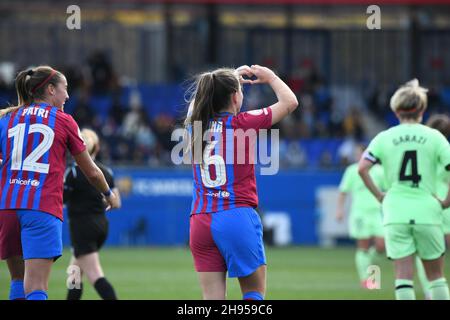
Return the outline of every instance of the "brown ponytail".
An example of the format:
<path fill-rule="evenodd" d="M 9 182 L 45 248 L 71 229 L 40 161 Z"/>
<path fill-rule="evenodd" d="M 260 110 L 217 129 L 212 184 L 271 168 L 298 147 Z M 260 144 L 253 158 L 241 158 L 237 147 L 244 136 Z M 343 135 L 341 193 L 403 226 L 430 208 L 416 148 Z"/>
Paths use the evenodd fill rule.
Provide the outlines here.
<path fill-rule="evenodd" d="M 193 107 L 185 122 L 186 126 L 191 126 L 192 130 L 191 143 L 191 149 L 195 163 L 202 163 L 203 153 L 206 144 L 203 140 L 204 133 L 208 130 L 209 121 L 213 118 L 215 114 L 227 108 L 231 101 L 231 95 L 237 92 L 240 88 L 239 80 L 234 69 L 223 68 L 214 71 L 200 74 L 194 84 L 195 88 L 191 98 L 191 103 L 193 100 Z M 194 146 L 198 144 L 200 140 L 203 143 L 199 160 L 194 151 Z M 194 130 L 196 121 L 200 121 L 202 126 L 201 130 Z"/>
<path fill-rule="evenodd" d="M 11 112 L 12 112 L 25 105 L 31 104 L 36 100 L 44 100 L 48 85 L 56 86 L 61 79 L 63 75 L 59 72 L 48 66 L 40 66 L 33 69 L 26 70 L 19 72 L 15 80 L 15 84 L 18 101 L 18 105 L 9 107 L 0 111 L 0 118 Z"/>

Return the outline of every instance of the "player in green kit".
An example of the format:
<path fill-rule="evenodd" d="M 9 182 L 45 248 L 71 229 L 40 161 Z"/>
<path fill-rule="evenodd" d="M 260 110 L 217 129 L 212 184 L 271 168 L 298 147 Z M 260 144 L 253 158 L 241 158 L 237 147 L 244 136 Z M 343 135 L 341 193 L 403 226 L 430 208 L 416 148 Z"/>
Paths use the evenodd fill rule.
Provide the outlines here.
<path fill-rule="evenodd" d="M 371 142 L 360 162 L 358 171 L 367 187 L 382 204 L 387 256 L 394 261 L 395 273 L 395 295 L 397 299 L 416 299 L 413 286 L 414 258 L 416 254 L 422 260 L 430 285 L 431 299 L 449 299 L 450 295 L 447 283 L 443 273 L 443 256 L 445 249 L 442 209 L 450 206 L 450 191 L 443 200 L 436 198 L 437 174 L 439 168 L 450 170 L 450 145 L 444 136 L 438 131 L 421 124 L 423 114 L 427 106 L 427 90 L 419 86 L 419 82 L 415 79 L 400 87 L 391 98 L 390 105 L 399 120 L 400 124 L 378 134 Z M 374 183 L 369 173 L 370 167 L 379 162 L 384 169 L 387 185 L 387 194 L 382 193 Z"/>
<path fill-rule="evenodd" d="M 357 248 L 355 256 L 355 262 L 361 285 L 364 288 L 370 288 L 368 268 L 376 262 L 376 258 L 384 252 L 384 238 L 381 210 L 381 205 L 378 201 L 366 187 L 358 173 L 358 162 L 348 166 L 345 171 L 339 187 L 340 193 L 338 199 L 336 218 L 338 221 L 342 221 L 344 217 L 344 211 L 345 203 L 348 193 L 351 197 L 351 206 L 349 218 L 349 231 L 351 239 L 356 239 L 357 243 Z M 382 167 L 376 164 L 370 172 L 372 179 L 379 188 L 384 189 L 384 176 Z M 357 145 L 355 152 L 355 158 L 360 159 L 364 151 L 364 145 Z M 372 244 L 376 245 L 373 248 Z"/>
<path fill-rule="evenodd" d="M 447 139 L 450 137 L 450 117 L 445 114 L 435 114 L 428 119 L 426 125 L 437 130 L 443 134 Z M 437 196 L 442 199 L 446 197 L 447 193 L 449 190 L 450 176 L 450 172 L 445 170 L 446 169 L 440 166 L 439 165 L 437 175 L 438 178 L 437 183 Z M 443 211 L 443 227 L 447 246 L 450 245 L 450 208 L 448 208 Z"/>
<path fill-rule="evenodd" d="M 442 133 L 447 139 L 450 135 L 450 120 L 449 116 L 442 114 L 435 114 L 429 118 L 426 124 L 427 126 L 435 129 Z M 440 198 L 444 198 L 448 192 L 450 179 L 450 173 L 442 167 L 438 167 L 437 178 L 437 196 Z M 430 284 L 428 280 L 421 260 L 416 256 L 416 265 L 418 276 L 422 286 L 426 299 L 430 299 Z M 448 208 L 443 211 L 443 227 L 447 246 L 450 245 L 450 209 Z"/>

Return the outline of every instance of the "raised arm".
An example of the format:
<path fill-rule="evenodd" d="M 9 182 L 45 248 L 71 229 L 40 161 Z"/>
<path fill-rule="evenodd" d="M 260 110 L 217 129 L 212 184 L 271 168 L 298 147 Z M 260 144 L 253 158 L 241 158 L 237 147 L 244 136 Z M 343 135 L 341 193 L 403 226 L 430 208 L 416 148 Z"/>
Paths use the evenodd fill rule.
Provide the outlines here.
<path fill-rule="evenodd" d="M 298 105 L 298 101 L 295 95 L 289 87 L 271 70 L 269 68 L 257 65 L 252 65 L 250 68 L 251 73 L 258 78 L 250 82 L 253 84 L 262 83 L 266 83 L 270 85 L 277 96 L 278 102 L 270 106 L 272 113 L 272 125 L 275 124 L 281 120 L 296 109 Z"/>

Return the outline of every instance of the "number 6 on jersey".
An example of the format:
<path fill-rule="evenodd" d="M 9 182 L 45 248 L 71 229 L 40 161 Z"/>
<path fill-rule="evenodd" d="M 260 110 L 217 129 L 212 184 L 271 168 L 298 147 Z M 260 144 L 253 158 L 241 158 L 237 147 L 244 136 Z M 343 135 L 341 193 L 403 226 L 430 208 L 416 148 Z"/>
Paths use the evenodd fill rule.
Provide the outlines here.
<path fill-rule="evenodd" d="M 210 155 L 215 146 L 219 141 L 211 141 L 211 143 L 207 144 L 205 148 L 203 156 L 204 160 L 204 164 L 200 166 L 202 181 L 206 187 L 211 188 L 222 186 L 226 183 L 226 167 L 225 162 L 222 156 L 217 154 L 213 155 Z M 216 179 L 212 180 L 209 168 L 210 165 L 214 165 L 216 174 Z"/>

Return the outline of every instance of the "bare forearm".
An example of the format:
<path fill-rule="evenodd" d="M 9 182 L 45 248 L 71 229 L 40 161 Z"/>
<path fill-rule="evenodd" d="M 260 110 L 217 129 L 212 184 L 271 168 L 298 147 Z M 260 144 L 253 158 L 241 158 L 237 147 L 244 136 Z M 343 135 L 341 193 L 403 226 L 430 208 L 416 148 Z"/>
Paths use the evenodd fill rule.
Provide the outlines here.
<path fill-rule="evenodd" d="M 343 211 L 344 209 L 345 202 L 346 198 L 346 193 L 342 192 L 340 192 L 338 196 L 338 200 L 337 207 L 338 211 Z"/>
<path fill-rule="evenodd" d="M 91 184 L 99 191 L 103 193 L 107 192 L 109 190 L 109 186 L 102 172 L 98 167 L 93 161 L 86 150 L 81 153 L 73 157 L 81 170 Z"/>
<path fill-rule="evenodd" d="M 108 191 L 109 190 L 109 186 L 101 170 L 97 168 L 96 170 L 91 173 L 87 174 L 86 173 L 86 177 L 91 185 L 92 185 L 100 192 L 104 193 Z"/>
<path fill-rule="evenodd" d="M 383 197 L 383 193 L 380 190 L 375 184 L 370 176 L 368 171 L 364 170 L 365 171 L 360 171 L 359 173 L 364 183 L 371 193 L 379 200 Z"/>
<path fill-rule="evenodd" d="M 269 84 L 275 93 L 277 97 L 278 101 L 287 107 L 289 113 L 296 109 L 298 105 L 298 101 L 295 94 L 292 91 L 287 84 L 282 81 L 278 76 L 275 76 L 269 83 Z"/>
<path fill-rule="evenodd" d="M 118 204 L 118 208 L 122 207 L 121 206 L 121 198 L 120 193 L 118 188 L 113 188 L 112 190 L 117 199 Z"/>
<path fill-rule="evenodd" d="M 449 187 L 446 198 L 442 201 L 444 202 L 442 203 L 444 208 L 448 208 L 450 205 L 450 185 L 449 183 Z"/>

